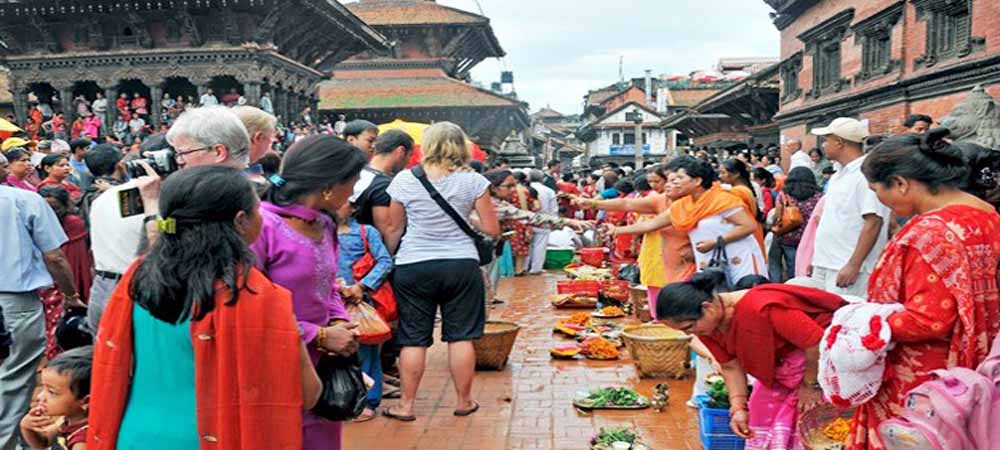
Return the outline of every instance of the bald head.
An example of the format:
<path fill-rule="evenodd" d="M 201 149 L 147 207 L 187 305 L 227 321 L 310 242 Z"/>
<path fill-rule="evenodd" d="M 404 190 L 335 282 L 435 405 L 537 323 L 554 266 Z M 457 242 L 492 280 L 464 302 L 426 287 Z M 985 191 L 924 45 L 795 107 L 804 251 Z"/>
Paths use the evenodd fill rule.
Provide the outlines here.
<path fill-rule="evenodd" d="M 802 149 L 802 143 L 800 140 L 792 138 L 794 139 L 788 139 L 784 145 L 784 151 L 788 154 L 794 154 Z"/>

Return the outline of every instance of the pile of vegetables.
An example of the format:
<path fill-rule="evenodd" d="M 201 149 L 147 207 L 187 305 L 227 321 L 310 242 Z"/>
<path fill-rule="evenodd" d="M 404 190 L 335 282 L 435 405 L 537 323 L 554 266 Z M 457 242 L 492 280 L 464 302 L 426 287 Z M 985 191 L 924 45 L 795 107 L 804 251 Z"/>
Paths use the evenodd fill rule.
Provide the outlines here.
<path fill-rule="evenodd" d="M 729 395 L 728 390 L 723 380 L 718 379 L 710 383 L 708 393 L 710 399 L 708 403 L 708 407 L 714 409 L 723 409 L 727 410 L 730 408 Z"/>
<path fill-rule="evenodd" d="M 604 388 L 591 391 L 585 400 L 588 405 L 595 408 L 599 408 L 609 406 L 634 406 L 647 404 L 648 400 L 633 390 L 628 388 L 620 387 L 618 388 Z"/>
<path fill-rule="evenodd" d="M 597 448 L 601 448 L 596 446 L 604 446 L 603 448 L 612 448 L 612 444 L 616 442 L 625 442 L 630 444 L 634 444 L 639 440 L 637 433 L 626 427 L 620 427 L 604 428 L 602 427 L 597 435 L 594 436 L 591 441 L 591 446 Z"/>

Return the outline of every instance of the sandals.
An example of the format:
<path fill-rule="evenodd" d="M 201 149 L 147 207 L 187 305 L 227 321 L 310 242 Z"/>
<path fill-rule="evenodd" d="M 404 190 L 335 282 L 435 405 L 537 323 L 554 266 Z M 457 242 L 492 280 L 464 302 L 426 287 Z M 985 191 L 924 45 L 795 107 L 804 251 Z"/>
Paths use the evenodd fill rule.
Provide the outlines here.
<path fill-rule="evenodd" d="M 378 416 L 378 412 L 372 409 L 372 414 L 366 415 L 363 413 L 351 421 L 353 423 L 361 423 L 370 421 L 374 419 Z"/>
<path fill-rule="evenodd" d="M 391 409 L 387 408 L 387 409 L 382 410 L 382 415 L 385 417 L 403 422 L 412 422 L 416 420 L 416 417 L 412 415 L 399 415 L 391 412 Z"/>
<path fill-rule="evenodd" d="M 459 417 L 465 417 L 471 415 L 476 412 L 480 409 L 480 403 L 473 401 L 474 405 L 472 408 L 465 410 L 455 410 L 453 414 Z"/>

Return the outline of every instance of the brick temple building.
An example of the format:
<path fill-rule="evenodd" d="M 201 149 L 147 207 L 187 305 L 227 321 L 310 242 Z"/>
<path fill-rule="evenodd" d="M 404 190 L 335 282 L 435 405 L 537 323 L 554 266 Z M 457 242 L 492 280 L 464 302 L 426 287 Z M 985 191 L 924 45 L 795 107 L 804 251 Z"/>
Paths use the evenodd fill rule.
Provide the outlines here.
<path fill-rule="evenodd" d="M 384 124 L 399 119 L 411 122 L 431 123 L 441 121 L 451 121 L 461 126 L 471 138 L 485 150 L 497 152 L 509 136 L 530 127 L 527 105 L 508 93 L 482 88 L 469 83 L 469 71 L 485 59 L 505 56 L 487 17 L 438 4 L 432 0 L 361 0 L 344 6 L 395 44 L 389 55 L 377 52 L 363 52 L 338 65 L 331 79 L 320 84 L 320 110 L 325 113 L 342 114 L 349 120 L 357 118 Z"/>
<path fill-rule="evenodd" d="M 144 96 L 157 105 L 163 94 L 196 98 L 211 89 L 218 95 L 234 90 L 251 104 L 257 104 L 263 92 L 270 94 L 277 115 L 288 117 L 317 102 L 315 86 L 339 62 L 358 52 L 386 52 L 389 48 L 386 39 L 337 2 L 325 0 L 161 0 L 0 0 L 0 39 L 4 44 L 4 64 L 9 70 L 13 105 L 20 123 L 24 122 L 30 98 L 53 103 L 54 98 L 66 103 L 81 95 L 92 101 L 99 91 L 110 99 L 121 93 Z M 109 102 L 108 123 L 116 117 L 114 102 Z M 70 121 L 74 110 L 62 105 Z M 152 114 L 153 126 L 158 125 L 159 114 Z"/>
<path fill-rule="evenodd" d="M 897 133 L 908 114 L 928 114 L 937 120 L 948 114 L 977 84 L 996 97 L 1000 92 L 1000 2 L 991 0 L 765 0 L 775 11 L 771 16 L 781 33 L 780 108 L 775 118 L 785 138 L 803 139 L 807 148 L 817 144 L 807 130 L 839 116 L 849 116 L 868 121 L 871 133 Z"/>

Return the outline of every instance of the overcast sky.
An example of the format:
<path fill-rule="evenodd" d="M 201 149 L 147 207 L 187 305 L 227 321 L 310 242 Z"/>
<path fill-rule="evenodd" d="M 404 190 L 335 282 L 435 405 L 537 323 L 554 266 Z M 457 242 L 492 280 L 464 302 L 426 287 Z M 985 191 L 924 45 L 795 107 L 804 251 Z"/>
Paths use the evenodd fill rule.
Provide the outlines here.
<path fill-rule="evenodd" d="M 625 78 L 643 76 L 645 69 L 651 69 L 655 77 L 662 73 L 687 73 L 700 68 L 710 68 L 722 57 L 760 56 L 777 57 L 779 53 L 779 34 L 767 15 L 772 10 L 760 0 L 479 0 L 507 54 L 505 61 L 508 68 L 514 71 L 515 87 L 520 98 L 529 103 L 532 112 L 548 105 L 565 114 L 581 113 L 583 96 L 590 89 L 596 89 L 617 81 L 619 56 L 624 56 Z M 487 86 L 498 79 L 503 66 L 499 60 L 486 60 L 473 70 L 473 78 Z M 442 4 L 473 12 L 479 12 L 475 0 L 437 0 Z"/>

